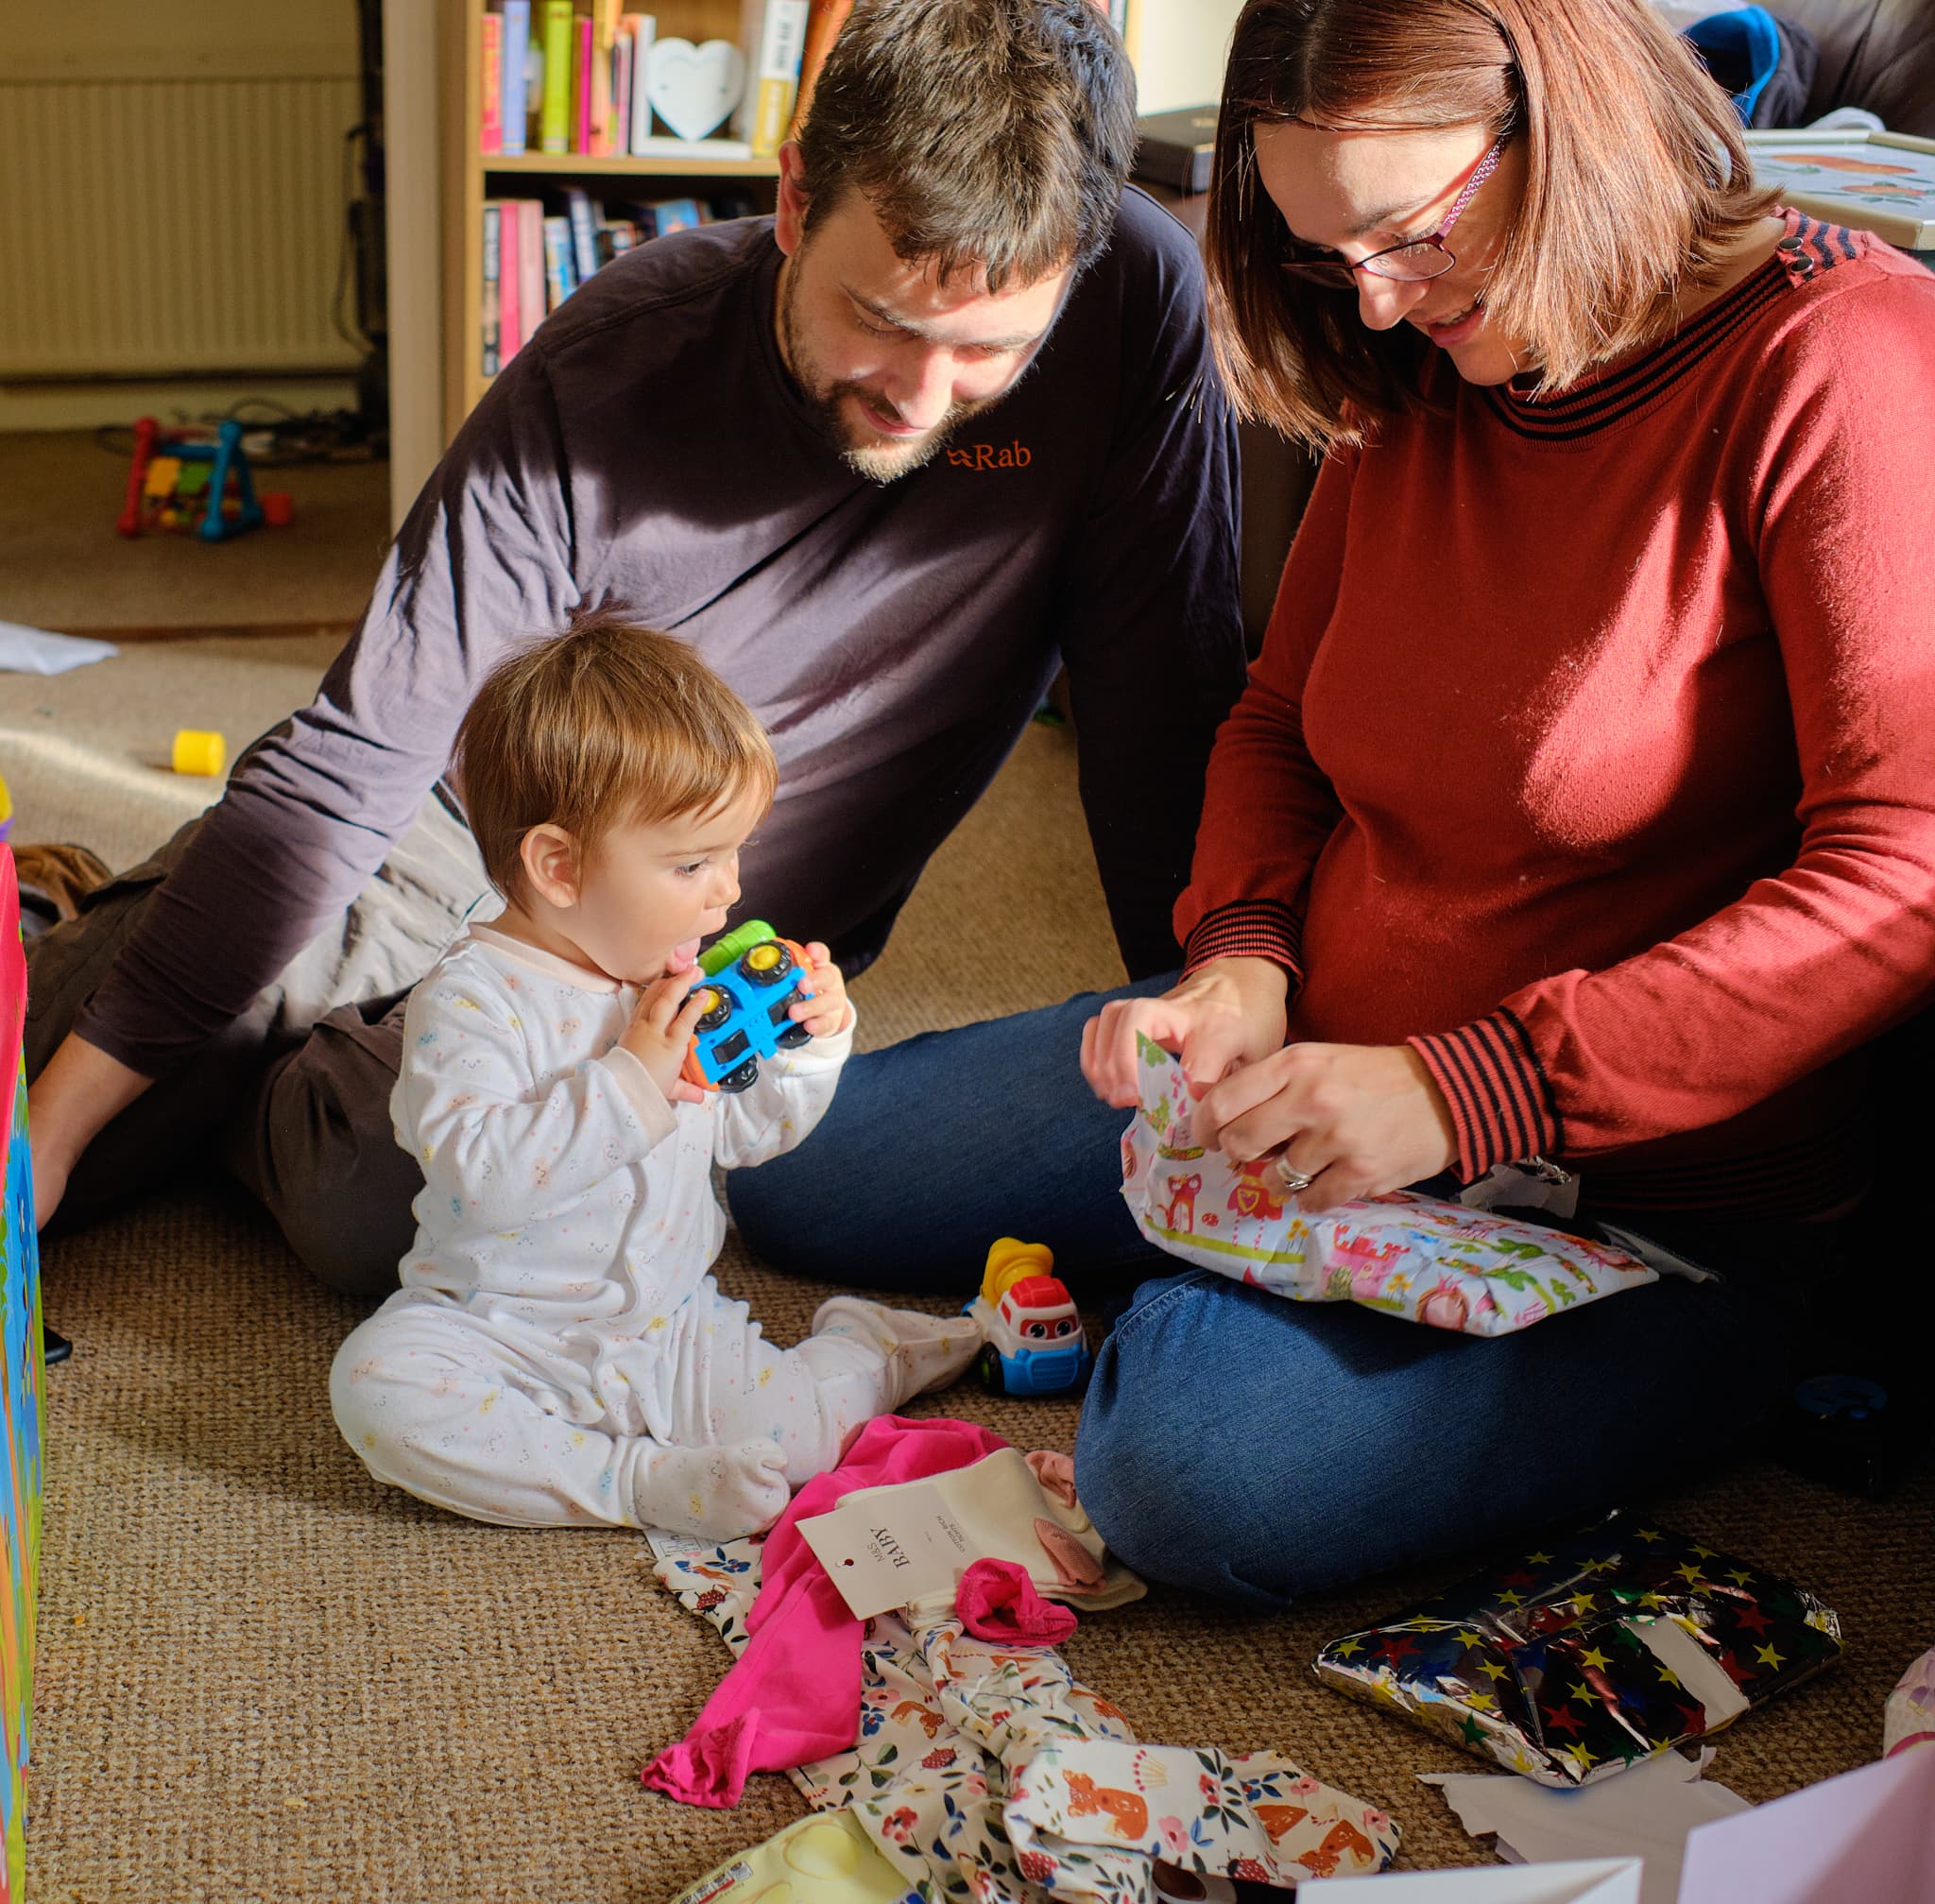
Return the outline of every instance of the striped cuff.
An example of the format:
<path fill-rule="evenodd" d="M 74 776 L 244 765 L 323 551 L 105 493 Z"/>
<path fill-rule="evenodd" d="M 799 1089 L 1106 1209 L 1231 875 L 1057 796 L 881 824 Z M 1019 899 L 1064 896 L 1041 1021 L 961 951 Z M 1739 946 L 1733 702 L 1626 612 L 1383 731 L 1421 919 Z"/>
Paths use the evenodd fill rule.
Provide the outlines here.
<path fill-rule="evenodd" d="M 1504 1007 L 1453 1032 L 1411 1038 L 1407 1042 L 1417 1051 L 1449 1106 L 1458 1143 L 1457 1169 L 1464 1181 L 1477 1181 L 1496 1165 L 1564 1151 L 1563 1125 L 1549 1081 L 1524 1024 L 1513 1010 Z"/>
<path fill-rule="evenodd" d="M 1303 978 L 1300 960 L 1301 918 L 1290 906 L 1272 901 L 1241 901 L 1206 913 L 1190 934 L 1185 948 L 1184 977 L 1215 958 L 1234 956 L 1261 957 L 1282 966 L 1290 973 L 1293 987 Z"/>

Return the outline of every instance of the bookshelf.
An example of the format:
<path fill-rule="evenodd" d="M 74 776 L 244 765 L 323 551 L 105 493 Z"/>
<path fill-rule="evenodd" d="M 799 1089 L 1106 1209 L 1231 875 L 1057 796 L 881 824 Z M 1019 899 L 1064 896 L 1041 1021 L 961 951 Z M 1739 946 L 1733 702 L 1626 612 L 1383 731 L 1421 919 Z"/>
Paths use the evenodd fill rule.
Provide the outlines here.
<path fill-rule="evenodd" d="M 708 185 L 730 186 L 770 211 L 778 174 L 776 159 L 727 157 L 705 150 L 703 142 L 686 150 L 641 156 L 482 152 L 481 147 L 485 0 L 439 0 L 438 43 L 442 249 L 442 437 L 446 444 L 490 384 L 483 369 L 483 211 L 488 198 L 527 196 L 581 182 L 590 188 L 624 181 L 626 198 L 706 195 Z M 655 15 L 659 38 L 732 41 L 745 46 L 746 6 L 735 0 L 626 0 Z M 1142 0 L 1112 0 L 1133 59 Z"/>

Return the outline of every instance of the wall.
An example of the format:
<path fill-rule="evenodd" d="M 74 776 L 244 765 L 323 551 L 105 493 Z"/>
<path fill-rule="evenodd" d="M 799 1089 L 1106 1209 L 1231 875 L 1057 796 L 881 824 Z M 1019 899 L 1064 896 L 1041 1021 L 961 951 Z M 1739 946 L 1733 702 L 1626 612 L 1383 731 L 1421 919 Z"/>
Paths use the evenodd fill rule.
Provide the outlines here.
<path fill-rule="evenodd" d="M 77 0 L 10 7 L 0 59 L 0 86 L 168 79 L 325 78 L 353 80 L 358 65 L 353 0 Z M 253 375 L 247 385 L 199 382 L 0 385 L 0 430 L 71 428 L 126 421 L 146 411 L 169 420 L 197 416 L 249 394 L 269 394 L 294 409 L 352 404 L 353 386 L 345 378 L 283 379 Z M 220 194 L 220 178 L 191 181 L 188 188 Z M 9 257 L 8 269 L 32 269 L 31 261 Z M 112 206 L 103 206 L 103 230 L 111 232 Z"/>
<path fill-rule="evenodd" d="M 1230 31 L 1242 0 L 1139 0 L 1139 15 L 1135 34 L 1140 112 L 1147 114 L 1212 103 L 1219 98 Z"/>

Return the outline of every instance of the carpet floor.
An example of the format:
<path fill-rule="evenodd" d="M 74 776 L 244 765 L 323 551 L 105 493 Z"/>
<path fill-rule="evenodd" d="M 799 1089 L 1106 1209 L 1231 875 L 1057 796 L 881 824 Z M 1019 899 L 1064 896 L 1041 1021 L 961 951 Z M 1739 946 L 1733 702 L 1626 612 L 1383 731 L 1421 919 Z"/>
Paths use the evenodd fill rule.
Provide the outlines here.
<path fill-rule="evenodd" d="M 652 1904 L 804 1809 L 783 1777 L 759 1776 L 732 1813 L 685 1810 L 640 1788 L 640 1766 L 688 1724 L 727 1664 L 723 1646 L 654 1585 L 642 1541 L 620 1533 L 522 1533 L 468 1523 L 374 1484 L 333 1430 L 324 1389 L 330 1357 L 360 1311 L 308 1282 L 263 1216 L 221 1183 L 185 1183 L 172 1195 L 46 1243 L 48 1318 L 77 1342 L 74 1360 L 48 1372 L 45 1536 L 28 1842 L 29 1895 L 40 1904 L 488 1898 L 500 1904 Z M 1437 1741 L 1316 1686 L 1309 1667 L 1318 1644 L 1456 1578 L 1472 1555 L 1257 1620 L 1173 1590 L 1087 1621 L 1065 1650 L 1149 1741 L 1277 1750 L 1399 1818 L 1410 1866 L 1488 1862 L 1417 1773 L 1476 1767 Z M 1840 1609 L 1850 1644 L 1842 1666 L 1722 1735 L 1713 1774 L 1757 1802 L 1863 1763 L 1878 1751 L 1882 1701 L 1901 1668 L 1935 1636 L 1935 1485 L 1926 1474 L 1888 1503 L 1858 1501 L 1752 1460 L 1707 1472 L 1693 1432 L 1685 1490 L 1648 1510 L 1712 1545 L 1797 1578 Z M 855 985 L 868 1044 L 1111 983 L 1119 974 L 1076 808 L 1069 736 L 1036 728 L 924 879 L 885 957 Z M 155 644 L 53 682 L 0 678 L 0 759 L 23 815 L 18 836 L 90 838 L 117 861 L 146 849 L 214 787 L 178 782 L 151 763 L 159 735 L 218 712 L 236 742 L 266 725 L 306 692 L 327 644 Z M 782 1342 L 797 1339 L 824 1291 L 765 1270 L 733 1238 L 719 1275 Z M 995 1400 L 966 1385 L 923 1406 L 984 1421 L 1023 1446 L 1071 1447 L 1073 1404 Z"/>
<path fill-rule="evenodd" d="M 386 552 L 389 527 L 388 466 L 379 461 L 301 464 L 255 472 L 257 490 L 285 490 L 294 499 L 294 521 L 212 545 L 186 535 L 152 534 L 126 540 L 115 532 L 128 477 L 128 459 L 104 451 L 92 432 L 0 434 L 0 619 L 62 631 L 118 636 L 225 628 L 333 628 L 344 632 L 360 615 Z"/>

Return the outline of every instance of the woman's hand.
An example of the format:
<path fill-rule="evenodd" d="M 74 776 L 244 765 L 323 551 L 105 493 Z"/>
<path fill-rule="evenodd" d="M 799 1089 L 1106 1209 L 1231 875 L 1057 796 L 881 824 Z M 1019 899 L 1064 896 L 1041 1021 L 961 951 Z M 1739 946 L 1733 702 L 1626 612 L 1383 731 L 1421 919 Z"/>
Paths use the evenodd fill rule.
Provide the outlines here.
<path fill-rule="evenodd" d="M 1232 957 L 1211 960 L 1160 998 L 1110 1001 L 1083 1029 L 1081 1060 L 1084 1076 L 1103 1102 L 1126 1109 L 1139 1103 L 1137 1037 L 1141 1034 L 1179 1055 L 1185 1074 L 1193 1085 L 1213 1084 L 1234 1066 L 1253 1063 L 1282 1047 L 1287 1028 L 1288 974 L 1282 967 L 1262 958 Z"/>
<path fill-rule="evenodd" d="M 1456 1155 L 1455 1133 L 1446 1102 L 1414 1048 L 1299 1043 L 1248 1064 L 1213 1086 L 1194 1108 L 1191 1126 L 1195 1141 L 1219 1147 L 1232 1162 L 1243 1162 L 1279 1151 L 1285 1168 L 1309 1179 L 1308 1187 L 1293 1193 L 1298 1209 L 1310 1211 L 1404 1187 L 1447 1170 Z"/>

